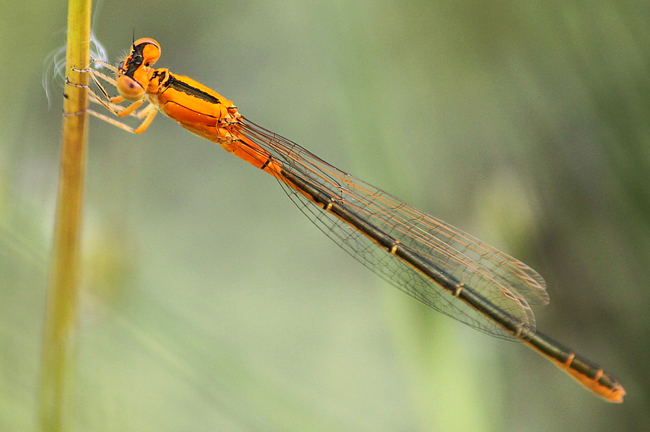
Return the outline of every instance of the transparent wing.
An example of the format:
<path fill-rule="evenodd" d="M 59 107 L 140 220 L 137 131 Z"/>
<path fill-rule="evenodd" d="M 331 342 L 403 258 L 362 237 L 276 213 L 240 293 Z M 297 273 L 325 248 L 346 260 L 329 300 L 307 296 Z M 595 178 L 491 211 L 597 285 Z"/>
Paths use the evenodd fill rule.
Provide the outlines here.
<path fill-rule="evenodd" d="M 293 142 L 242 118 L 239 132 L 272 156 L 287 171 L 308 180 L 367 221 L 400 243 L 400 247 L 408 248 L 425 258 L 433 265 L 454 277 L 531 329 L 535 329 L 535 319 L 530 304 L 547 304 L 549 299 L 543 278 L 534 270 L 520 261 L 436 218 L 421 212 L 385 192 L 334 167 Z M 498 337 L 514 339 L 498 325 L 444 290 L 434 281 L 375 243 L 359 231 L 334 215 L 318 206 L 279 178 L 279 182 L 291 200 L 316 226 L 354 258 L 399 289 L 425 304 L 479 330 Z"/>

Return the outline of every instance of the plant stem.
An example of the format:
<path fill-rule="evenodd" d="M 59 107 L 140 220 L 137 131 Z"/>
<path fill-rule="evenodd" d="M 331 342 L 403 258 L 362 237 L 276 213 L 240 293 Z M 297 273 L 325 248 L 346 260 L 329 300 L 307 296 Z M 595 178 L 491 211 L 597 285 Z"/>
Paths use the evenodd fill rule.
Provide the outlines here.
<path fill-rule="evenodd" d="M 40 423 L 43 431 L 65 431 L 64 413 L 70 411 L 69 402 L 72 398 L 72 379 L 74 368 L 78 292 L 80 275 L 80 235 L 82 223 L 82 209 L 86 143 L 87 116 L 84 112 L 88 102 L 86 89 L 66 86 L 64 107 L 63 128 L 59 183 L 53 242 L 53 251 L 47 300 L 42 361 L 42 376 L 40 400 Z M 85 68 L 89 62 L 91 10 L 91 0 L 69 0 L 67 41 L 66 74 L 75 83 L 88 84 L 88 76 L 72 72 L 72 68 Z"/>

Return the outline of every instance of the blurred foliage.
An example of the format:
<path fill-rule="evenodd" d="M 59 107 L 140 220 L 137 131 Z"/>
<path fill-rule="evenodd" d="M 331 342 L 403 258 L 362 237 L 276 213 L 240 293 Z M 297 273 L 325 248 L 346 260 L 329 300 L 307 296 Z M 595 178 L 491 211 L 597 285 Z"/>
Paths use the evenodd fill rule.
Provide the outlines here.
<path fill-rule="evenodd" d="M 159 65 L 201 81 L 235 101 L 243 114 L 304 146 L 335 165 L 521 258 L 546 276 L 552 301 L 536 312 L 540 329 L 611 371 L 629 391 L 623 406 L 606 405 L 524 346 L 487 337 L 426 308 L 381 281 L 342 252 L 304 219 L 271 179 L 161 117 L 138 138 L 91 119 L 84 244 L 85 263 L 74 427 L 78 431 L 275 430 L 475 430 L 642 430 L 650 421 L 649 373 L 650 297 L 650 140 L 649 7 L 645 2 L 511 1 L 414 1 L 216 2 L 189 0 L 183 3 L 105 1 L 97 11 L 94 32 L 115 60 L 137 36 L 157 38 L 164 50 Z M 0 427 L 1 431 L 35 431 L 35 407 L 45 290 L 57 176 L 62 83 L 52 77 L 50 108 L 40 83 L 48 54 L 64 44 L 65 4 L 30 0 L 0 6 L 1 88 L 5 108 L 0 131 Z"/>

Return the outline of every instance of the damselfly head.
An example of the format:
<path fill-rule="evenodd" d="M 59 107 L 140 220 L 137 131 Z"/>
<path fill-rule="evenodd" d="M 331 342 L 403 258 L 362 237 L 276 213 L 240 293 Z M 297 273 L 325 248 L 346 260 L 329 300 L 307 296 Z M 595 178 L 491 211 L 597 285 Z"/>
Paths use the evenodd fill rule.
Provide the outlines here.
<path fill-rule="evenodd" d="M 121 96 L 128 100 L 135 101 L 143 97 L 154 70 L 150 67 L 159 59 L 161 52 L 160 46 L 155 40 L 148 38 L 143 38 L 134 42 L 131 51 L 124 61 L 120 62 L 116 78 L 117 82 L 116 86 Z"/>
<path fill-rule="evenodd" d="M 148 38 L 141 38 L 133 43 L 132 48 L 130 53 L 124 61 L 120 69 L 123 69 L 125 74 L 129 69 L 131 70 L 136 69 L 142 66 L 149 67 L 153 65 L 159 58 L 161 54 L 161 49 L 159 44 L 155 40 Z"/>

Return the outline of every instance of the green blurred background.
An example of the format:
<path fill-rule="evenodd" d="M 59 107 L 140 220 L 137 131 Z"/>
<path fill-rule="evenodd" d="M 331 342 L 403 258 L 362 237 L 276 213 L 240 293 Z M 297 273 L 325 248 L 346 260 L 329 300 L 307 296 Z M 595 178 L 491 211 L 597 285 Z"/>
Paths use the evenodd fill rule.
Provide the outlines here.
<path fill-rule="evenodd" d="M 427 308 L 382 281 L 330 242 L 291 204 L 273 179 L 160 116 L 143 136 L 132 136 L 91 118 L 84 231 L 84 270 L 74 404 L 66 414 L 73 431 L 587 431 L 639 431 L 650 425 L 650 165 L 650 3 L 638 1 L 284 1 L 105 1 L 93 29 L 113 60 L 129 48 L 133 36 L 156 38 L 164 50 L 159 66 L 199 80 L 234 101 L 245 116 L 297 142 L 337 166 L 501 248 L 535 267 L 547 280 L 552 304 L 537 310 L 538 328 L 614 373 L 628 392 L 624 405 L 605 404 L 525 346 L 491 338 Z M 0 133 L 0 431 L 35 431 L 43 316 L 58 168 L 62 98 L 61 80 L 46 74 L 52 89 L 49 106 L 41 82 L 47 55 L 64 44 L 65 2 L 27 0 L 0 5 L 2 115 Z"/>

